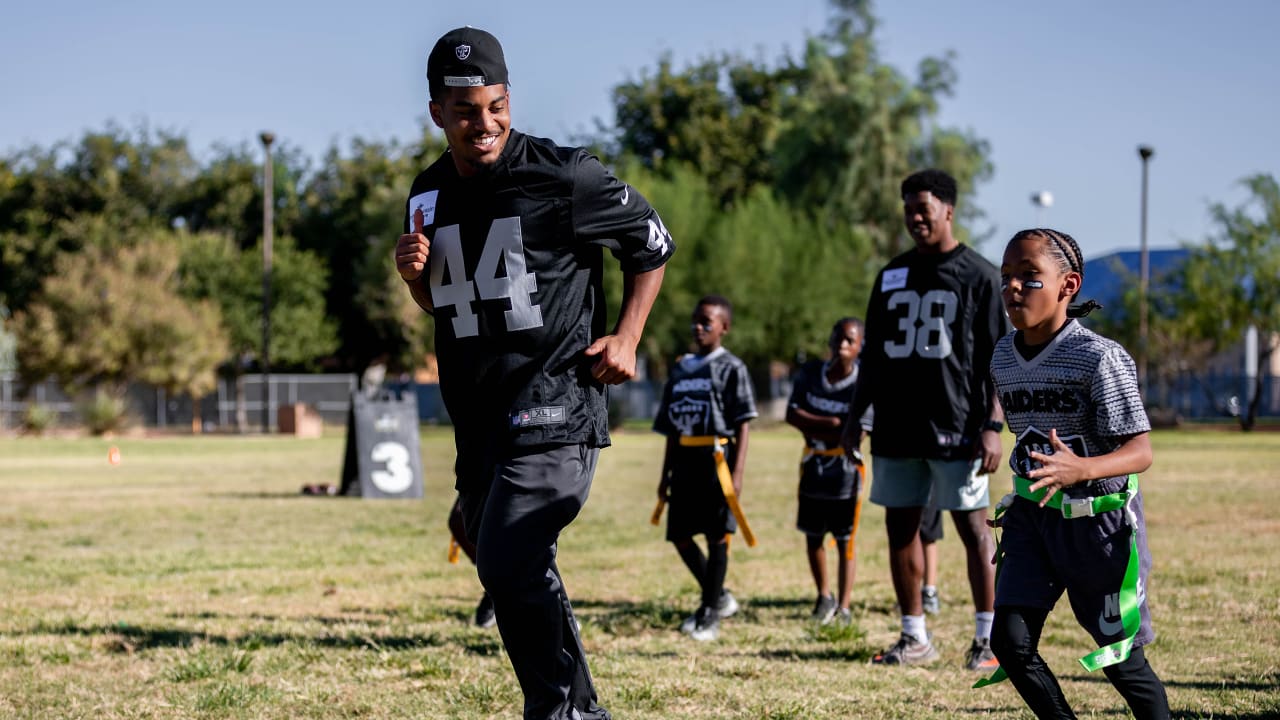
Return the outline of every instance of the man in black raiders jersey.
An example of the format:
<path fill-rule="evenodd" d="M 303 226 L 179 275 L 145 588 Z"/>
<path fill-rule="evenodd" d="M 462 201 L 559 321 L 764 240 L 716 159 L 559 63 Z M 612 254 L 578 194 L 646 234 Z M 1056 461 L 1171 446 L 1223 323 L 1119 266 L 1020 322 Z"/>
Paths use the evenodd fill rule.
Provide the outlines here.
<path fill-rule="evenodd" d="M 567 595 L 555 562 L 557 538 L 586 501 L 600 447 L 609 445 L 606 387 L 634 377 L 637 345 L 674 246 L 659 217 L 644 198 L 614 177 L 587 151 L 524 135 L 510 127 L 508 72 L 500 43 L 489 33 L 469 27 L 450 31 L 438 40 L 427 59 L 431 117 L 447 138 L 448 151 L 413 181 L 406 208 L 405 228 L 395 251 L 397 268 L 418 305 L 433 315 L 442 395 L 455 429 L 457 488 L 467 536 L 477 545 L 477 572 L 494 605 L 499 631 L 524 694 L 526 720 L 610 717 L 599 707 Z M 607 332 L 602 276 L 605 247 L 619 260 L 624 274 L 624 294 L 616 327 Z"/>
<path fill-rule="evenodd" d="M 993 540 L 985 527 L 985 510 L 989 504 L 987 474 L 999 467 L 1003 416 L 987 370 L 996 341 L 1009 330 L 1001 302 L 998 271 L 989 261 L 954 238 L 951 227 L 957 192 L 955 180 L 940 170 L 927 170 L 910 175 L 901 185 L 906 227 L 916 246 L 890 261 L 876 278 L 868 306 L 860 380 L 842 442 L 848 452 L 856 453 L 863 434 L 857 420 L 870 404 L 875 408 L 872 434 L 873 478 L 870 500 L 885 507 L 891 571 L 904 629 L 897 643 L 873 659 L 875 663 L 903 665 L 933 662 L 938 656 L 927 634 L 921 600 L 923 560 L 919 532 L 922 510 L 931 498 L 939 509 L 950 510 L 957 532 L 966 547 L 968 573 L 975 610 L 975 636 L 966 658 L 967 668 L 985 670 L 996 662 L 989 646 L 994 596 Z"/>
<path fill-rule="evenodd" d="M 758 416 L 752 384 L 745 364 L 721 345 L 721 339 L 729 330 L 732 318 L 731 302 L 721 296 L 711 295 L 701 298 L 692 315 L 692 330 L 697 352 L 682 356 L 671 370 L 653 428 L 667 438 L 658 491 L 659 500 L 669 502 L 667 537 L 702 588 L 699 609 L 682 623 L 681 631 L 698 641 L 713 641 L 719 637 L 719 621 L 734 614 L 739 609 L 735 598 L 723 587 L 728 565 L 728 538 L 738 527 L 719 473 L 728 470 L 735 499 L 741 495 L 750 420 Z M 707 550 L 705 556 L 693 538 L 700 533 L 706 538 Z"/>

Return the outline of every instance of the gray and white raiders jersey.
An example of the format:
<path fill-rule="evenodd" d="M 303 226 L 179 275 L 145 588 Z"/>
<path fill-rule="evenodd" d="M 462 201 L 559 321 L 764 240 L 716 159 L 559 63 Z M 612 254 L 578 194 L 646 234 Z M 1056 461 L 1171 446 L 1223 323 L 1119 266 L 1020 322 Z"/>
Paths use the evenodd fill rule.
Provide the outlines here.
<path fill-rule="evenodd" d="M 1009 427 L 1018 439 L 1010 457 L 1010 466 L 1015 474 L 1023 476 L 1039 465 L 1028 456 L 1032 450 L 1051 455 L 1050 431 L 1056 429 L 1059 439 L 1079 456 L 1096 456 L 1115 451 L 1126 437 L 1151 430 L 1139 390 L 1134 362 L 1122 346 L 1085 328 L 1075 320 L 1069 320 L 1066 327 L 1031 360 L 1024 359 L 1013 342 L 1020 333 L 1005 335 L 996 345 L 990 369 Z"/>

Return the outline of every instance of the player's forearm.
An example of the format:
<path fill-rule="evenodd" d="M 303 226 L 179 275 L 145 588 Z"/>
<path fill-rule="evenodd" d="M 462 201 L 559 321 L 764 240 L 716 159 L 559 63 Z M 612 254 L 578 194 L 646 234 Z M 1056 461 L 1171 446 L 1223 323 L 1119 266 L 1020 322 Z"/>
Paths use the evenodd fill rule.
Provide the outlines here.
<path fill-rule="evenodd" d="M 997 391 L 993 384 L 991 396 L 989 402 L 988 420 L 1003 424 L 1005 420 L 1002 406 L 999 400 L 999 396 Z"/>
<path fill-rule="evenodd" d="M 618 323 L 613 334 L 619 336 L 629 338 L 633 343 L 638 344 L 643 332 L 646 322 L 661 286 L 665 272 L 665 266 L 661 266 L 653 270 L 642 273 L 624 273 L 624 288 Z"/>
<path fill-rule="evenodd" d="M 1128 474 L 1145 472 L 1152 464 L 1153 454 L 1148 433 L 1141 433 L 1131 437 L 1113 452 L 1087 458 L 1088 479 L 1123 476 Z"/>
<path fill-rule="evenodd" d="M 732 473 L 738 487 L 741 488 L 748 447 L 749 429 L 749 423 L 743 422 L 737 425 L 735 433 L 736 451 L 734 466 Z"/>
<path fill-rule="evenodd" d="M 405 281 L 415 302 L 425 311 L 430 314 L 434 314 L 434 309 L 429 289 L 426 284 L 425 277 L 420 277 L 416 279 Z"/>
<path fill-rule="evenodd" d="M 838 434 L 843 425 L 842 419 L 834 416 L 818 415 L 799 408 L 792 407 L 787 409 L 786 418 L 787 422 L 803 432 L 809 434 L 828 434 L 834 432 Z"/>

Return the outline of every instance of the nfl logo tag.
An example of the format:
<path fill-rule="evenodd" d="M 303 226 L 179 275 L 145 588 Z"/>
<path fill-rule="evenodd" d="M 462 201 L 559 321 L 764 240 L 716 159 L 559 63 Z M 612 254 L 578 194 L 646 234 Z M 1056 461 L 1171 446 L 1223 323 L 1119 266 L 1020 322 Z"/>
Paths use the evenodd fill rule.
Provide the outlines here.
<path fill-rule="evenodd" d="M 455 54 L 459 60 L 465 60 L 469 57 L 471 50 L 471 46 L 464 44 L 455 47 Z"/>

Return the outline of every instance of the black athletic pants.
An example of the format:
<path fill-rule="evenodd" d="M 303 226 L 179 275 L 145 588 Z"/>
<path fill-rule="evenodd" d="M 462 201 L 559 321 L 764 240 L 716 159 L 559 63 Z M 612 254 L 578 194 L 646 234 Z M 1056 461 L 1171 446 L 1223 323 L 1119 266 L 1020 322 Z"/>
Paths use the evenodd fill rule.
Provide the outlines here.
<path fill-rule="evenodd" d="M 558 534 L 576 517 L 588 496 L 599 450 L 580 445 L 543 447 L 526 454 L 478 463 L 469 469 L 459 460 L 459 495 L 467 536 L 476 544 L 478 577 L 493 601 L 499 632 L 525 697 L 524 720 L 606 720 L 611 716 L 596 704 L 597 698 L 569 601 L 555 562 Z M 480 482 L 469 482 L 462 473 L 472 471 Z M 486 475 L 491 479 L 487 486 L 483 481 Z"/>
<path fill-rule="evenodd" d="M 1048 610 L 1024 607 L 997 606 L 990 645 L 1012 683 L 1037 718 L 1075 718 L 1054 675 L 1038 652 L 1038 645 Z M 1126 701 L 1137 720 L 1164 720 L 1171 717 L 1165 689 L 1145 658 L 1142 648 L 1134 648 L 1128 660 L 1102 669 L 1105 675 Z"/>

